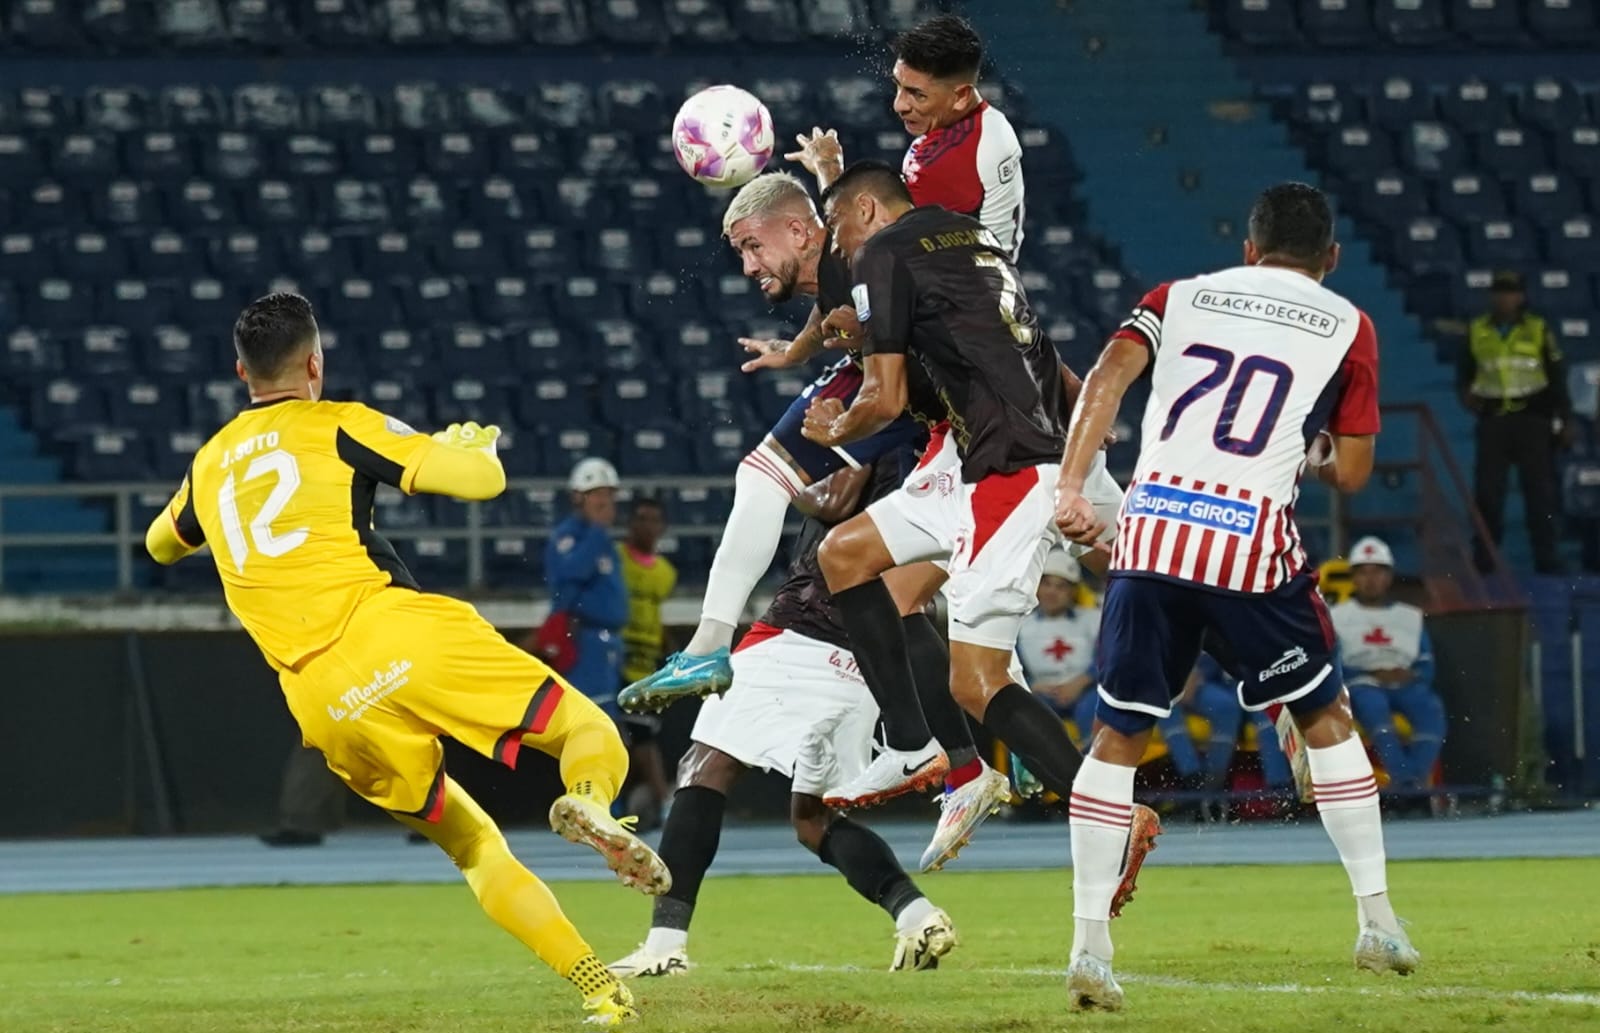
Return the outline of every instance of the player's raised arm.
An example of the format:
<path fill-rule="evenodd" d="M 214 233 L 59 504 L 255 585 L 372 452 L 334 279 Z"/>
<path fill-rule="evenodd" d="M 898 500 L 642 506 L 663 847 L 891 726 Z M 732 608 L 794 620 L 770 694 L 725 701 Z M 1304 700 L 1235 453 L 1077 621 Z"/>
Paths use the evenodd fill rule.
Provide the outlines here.
<path fill-rule="evenodd" d="M 497 497 L 505 488 L 505 473 L 495 453 L 500 430 L 496 427 L 479 428 L 475 423 L 455 425 L 430 437 L 419 433 L 401 421 L 363 406 L 351 406 L 341 421 L 337 442 L 337 453 L 346 464 L 381 483 L 388 484 L 410 494 L 425 493 L 446 495 L 465 500 L 483 500 Z"/>
<path fill-rule="evenodd" d="M 194 510 L 190 487 L 190 478 L 186 475 L 178 490 L 168 504 L 154 519 L 147 530 L 145 541 L 147 551 L 158 564 L 170 565 L 200 549 L 205 543 L 205 536 Z"/>
<path fill-rule="evenodd" d="M 1378 353 L 1375 329 L 1369 317 L 1363 312 L 1360 316 L 1360 326 L 1341 367 L 1338 400 L 1326 431 L 1327 449 L 1313 448 L 1312 465 L 1319 480 L 1341 492 L 1352 493 L 1364 487 L 1374 467 L 1376 437 L 1381 423 L 1378 405 Z"/>

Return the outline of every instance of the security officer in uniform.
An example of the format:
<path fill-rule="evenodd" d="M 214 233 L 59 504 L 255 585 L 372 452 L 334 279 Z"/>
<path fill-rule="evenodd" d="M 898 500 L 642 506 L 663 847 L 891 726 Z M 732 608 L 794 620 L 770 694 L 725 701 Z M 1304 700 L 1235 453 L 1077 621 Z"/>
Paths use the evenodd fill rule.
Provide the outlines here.
<path fill-rule="evenodd" d="M 629 618 L 629 603 L 610 532 L 616 513 L 615 496 L 620 481 L 613 465 L 600 457 L 583 458 L 570 473 L 569 484 L 574 511 L 554 527 L 546 549 L 545 567 L 554 618 L 565 621 L 575 655 L 563 671 L 569 682 L 614 718 L 621 715 L 615 701 L 620 684 L 622 656 L 622 631 Z"/>
<path fill-rule="evenodd" d="M 1496 272 L 1491 283 L 1491 309 L 1470 323 L 1468 347 L 1458 368 L 1457 384 L 1463 404 L 1477 416 L 1475 481 L 1477 505 L 1496 546 L 1503 537 L 1503 515 L 1509 469 L 1516 467 L 1524 498 L 1525 514 L 1538 573 L 1558 573 L 1557 536 L 1558 492 L 1555 465 L 1556 446 L 1571 441 L 1572 428 L 1563 357 L 1546 319 L 1527 310 L 1522 277 L 1513 271 Z M 1490 565 L 1486 547 L 1480 541 L 1477 551 L 1478 568 L 1487 570 Z"/>

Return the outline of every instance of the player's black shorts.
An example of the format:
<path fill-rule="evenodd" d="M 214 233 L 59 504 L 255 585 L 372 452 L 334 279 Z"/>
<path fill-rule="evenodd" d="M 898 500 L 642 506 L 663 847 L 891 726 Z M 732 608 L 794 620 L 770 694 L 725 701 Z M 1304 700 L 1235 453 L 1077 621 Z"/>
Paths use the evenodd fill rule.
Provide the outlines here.
<path fill-rule="evenodd" d="M 1332 624 L 1312 573 L 1303 572 L 1268 594 L 1226 593 L 1165 579 L 1113 573 L 1102 606 L 1102 627 L 1096 650 L 1101 694 L 1095 717 L 1123 734 L 1141 733 L 1170 711 L 1201 651 L 1202 641 L 1220 640 L 1231 674 L 1240 679 L 1238 694 L 1242 707 L 1255 712 L 1281 702 L 1297 713 L 1311 712 L 1334 702 L 1342 687 Z"/>
<path fill-rule="evenodd" d="M 848 408 L 863 383 L 863 372 L 848 356 L 827 367 L 791 404 L 770 431 L 770 437 L 782 447 L 813 484 L 848 465 L 867 465 L 907 444 L 919 447 L 926 443 L 927 431 L 920 422 L 903 414 L 878 433 L 860 441 L 834 448 L 819 445 L 806 439 L 802 432 L 805 414 L 814 398 L 837 398 Z"/>

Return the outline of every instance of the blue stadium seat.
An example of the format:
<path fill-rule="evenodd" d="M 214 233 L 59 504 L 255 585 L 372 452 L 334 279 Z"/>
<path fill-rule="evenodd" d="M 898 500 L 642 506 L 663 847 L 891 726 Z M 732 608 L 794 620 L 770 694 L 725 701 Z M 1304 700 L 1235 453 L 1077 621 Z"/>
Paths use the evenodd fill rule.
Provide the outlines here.
<path fill-rule="evenodd" d="M 1583 98 L 1573 85 L 1558 79 L 1546 77 L 1535 80 L 1523 93 L 1517 109 L 1523 119 L 1548 132 L 1558 133 L 1586 119 Z"/>
<path fill-rule="evenodd" d="M 1476 149 L 1479 165 L 1504 179 L 1512 179 L 1549 169 L 1549 161 L 1541 135 L 1518 126 L 1503 126 L 1479 137 Z"/>
<path fill-rule="evenodd" d="M 154 278 L 184 279 L 203 274 L 205 270 L 201 255 L 190 236 L 161 227 L 152 231 L 147 235 L 136 233 L 125 236 L 134 263 Z"/>
<path fill-rule="evenodd" d="M 653 371 L 641 370 L 631 374 L 609 378 L 600 385 L 599 400 L 600 415 L 612 428 L 623 429 L 639 425 L 660 425 L 671 421 L 675 414 L 675 404 L 672 391 Z"/>
<path fill-rule="evenodd" d="M 882 124 L 885 111 L 891 110 L 892 88 L 883 78 L 854 77 L 845 79 L 828 79 L 822 84 L 818 98 L 833 114 L 834 120 L 841 129 L 876 129 Z"/>
<path fill-rule="evenodd" d="M 403 373 L 394 375 L 384 371 L 368 383 L 365 401 L 373 407 L 415 428 L 425 428 L 430 425 L 431 417 L 424 393 Z"/>
<path fill-rule="evenodd" d="M 1369 106 L 1372 119 L 1377 124 L 1390 129 L 1398 129 L 1415 122 L 1433 119 L 1436 115 L 1434 97 L 1425 84 L 1404 76 L 1392 75 L 1382 81 L 1372 95 Z"/>
<path fill-rule="evenodd" d="M 634 282 L 629 310 L 639 319 L 658 326 L 668 326 L 680 320 L 698 317 L 704 314 L 696 296 L 696 285 L 686 277 L 659 270 Z"/>
<path fill-rule="evenodd" d="M 511 489 L 505 497 L 515 498 L 515 505 L 526 526 L 549 529 L 565 516 L 568 503 L 565 491 L 546 487 Z M 570 465 L 547 470 L 549 475 L 564 478 L 570 473 Z"/>
<path fill-rule="evenodd" d="M 516 379 L 516 371 L 512 365 L 498 327 L 466 323 L 460 323 L 443 329 L 435 334 L 441 368 L 446 376 L 462 378 L 478 378 L 493 382 L 512 381 Z"/>
<path fill-rule="evenodd" d="M 608 376 L 659 375 L 660 363 L 652 344 L 652 338 L 642 327 L 626 319 L 608 318 L 592 320 L 588 325 L 588 347 L 598 349 L 596 364 Z"/>
<path fill-rule="evenodd" d="M 298 97 L 290 87 L 275 83 L 248 83 L 236 88 L 232 96 L 233 123 L 240 129 L 270 132 L 289 132 L 300 128 L 301 116 Z"/>
<path fill-rule="evenodd" d="M 463 322 L 473 318 L 470 296 L 463 281 L 456 277 L 430 276 L 398 289 L 402 310 L 414 326 L 427 326 Z"/>
<path fill-rule="evenodd" d="M 302 227 L 312 219 L 303 188 L 298 184 L 279 179 L 268 179 L 256 183 L 253 190 L 245 188 L 242 209 L 246 220 L 258 226 Z"/>
<path fill-rule="evenodd" d="M 221 229 L 239 223 L 238 213 L 234 208 L 232 192 L 210 180 L 191 179 L 166 191 L 165 208 L 173 225 L 190 232 Z"/>
<path fill-rule="evenodd" d="M 564 168 L 567 164 L 562 149 L 553 136 L 542 132 L 525 130 L 502 135 L 497 138 L 493 165 L 500 174 L 513 177 L 551 173 Z"/>
<path fill-rule="evenodd" d="M 687 320 L 674 326 L 662 328 L 668 353 L 674 366 L 686 372 L 728 369 L 732 364 L 744 361 L 745 354 L 738 346 L 734 336 L 726 332 L 721 325 L 698 320 Z"/>
<path fill-rule="evenodd" d="M 429 81 L 403 81 L 394 86 L 391 95 L 392 104 L 391 111 L 396 127 L 414 131 L 435 130 L 447 127 L 454 119 L 451 96 L 436 83 Z"/>
<path fill-rule="evenodd" d="M 507 424 L 502 426 L 502 435 L 498 443 L 498 452 L 508 478 L 543 477 L 547 472 L 543 465 L 543 454 L 536 444 L 537 433 L 524 434 L 515 426 Z"/>
<path fill-rule="evenodd" d="M 649 0 L 594 0 L 590 9 L 590 19 L 596 34 L 602 41 L 631 46 L 648 46 L 658 43 L 668 37 L 666 27 L 657 5 Z"/>
<path fill-rule="evenodd" d="M 11 13 L 10 34 L 15 41 L 28 47 L 43 50 L 70 50 L 79 48 L 84 44 L 79 21 L 72 4 L 64 0 L 28 0 L 14 4 Z"/>
<path fill-rule="evenodd" d="M 513 425 L 512 409 L 506 390 L 478 379 L 460 378 L 436 388 L 431 392 L 432 408 L 435 425 L 444 426 L 454 422 L 474 421 L 484 425 L 493 424 L 503 426 Z"/>
<path fill-rule="evenodd" d="M 683 430 L 667 426 L 658 427 L 629 424 L 621 435 L 617 465 L 620 474 L 627 477 L 650 476 L 680 476 L 696 472 L 693 452 L 684 447 Z"/>
<path fill-rule="evenodd" d="M 1521 220 L 1490 219 L 1469 227 L 1466 254 L 1467 260 L 1473 265 L 1497 268 L 1522 268 L 1539 260 L 1539 237 L 1529 224 Z"/>
<path fill-rule="evenodd" d="M 1556 320 L 1571 317 L 1582 317 L 1594 314 L 1596 303 L 1591 281 L 1587 275 L 1560 268 L 1546 268 L 1528 277 L 1527 290 L 1528 304 L 1531 309 Z"/>
<path fill-rule="evenodd" d="M 1464 269 L 1456 277 L 1452 286 L 1451 312 L 1458 318 L 1470 317 L 1488 310 L 1489 306 L 1489 289 L 1494 273 L 1493 269 L 1485 267 Z"/>
<path fill-rule="evenodd" d="M 1588 316 L 1563 318 L 1555 322 L 1555 331 L 1569 360 L 1588 362 L 1600 362 L 1600 322 Z"/>
<path fill-rule="evenodd" d="M 146 128 L 150 121 L 150 99 L 144 91 L 133 87 L 115 86 L 92 86 L 85 91 L 82 114 L 82 125 L 91 132 L 128 133 Z"/>
<path fill-rule="evenodd" d="M 465 209 L 467 218 L 479 225 L 494 228 L 529 222 L 536 214 L 531 203 L 524 200 L 512 179 L 496 175 L 487 178 L 467 188 L 465 192 Z"/>
<path fill-rule="evenodd" d="M 27 327 L 17 327 L 6 334 L 0 350 L 0 372 L 18 383 L 31 383 L 61 374 L 65 366 L 62 346 L 52 335 Z"/>
<path fill-rule="evenodd" d="M 217 276 L 235 282 L 263 281 L 282 268 L 282 258 L 276 251 L 274 238 L 265 238 L 249 229 L 235 229 L 210 241 L 210 267 Z"/>
<path fill-rule="evenodd" d="M 1535 37 L 1547 43 L 1559 46 L 1583 46 L 1593 43 L 1600 33 L 1593 3 L 1582 0 L 1529 0 L 1525 16 L 1528 27 Z"/>
<path fill-rule="evenodd" d="M 126 278 L 113 281 L 101 287 L 97 317 L 102 322 L 135 330 L 148 330 L 173 320 L 175 291 L 170 285 L 139 279 Z"/>
<path fill-rule="evenodd" d="M 749 411 L 750 380 L 748 376 L 725 364 L 722 368 L 700 371 L 690 375 L 680 375 L 678 393 L 679 410 L 685 423 L 697 426 L 703 426 L 725 420 L 742 424 Z"/>
<path fill-rule="evenodd" d="M 1505 218 L 1507 213 L 1506 199 L 1497 181 L 1476 173 L 1463 173 L 1440 185 L 1436 200 L 1437 212 L 1459 223 L 1469 223 Z"/>
<path fill-rule="evenodd" d="M 497 246 L 500 240 L 471 225 L 454 229 L 436 242 L 432 250 L 435 270 L 443 274 L 476 277 L 482 277 L 505 268 L 505 257 Z"/>
<path fill-rule="evenodd" d="M 165 388 L 156 383 L 136 381 L 117 385 L 108 392 L 108 418 L 113 425 L 145 431 L 155 431 L 184 425 L 186 419 L 181 391 Z"/>
<path fill-rule="evenodd" d="M 591 37 L 588 22 L 587 7 L 583 0 L 521 0 L 519 10 L 523 27 L 528 36 L 536 45 L 555 47 L 572 46 L 589 41 Z"/>
<path fill-rule="evenodd" d="M 415 242 L 410 234 L 401 230 L 388 230 L 375 235 L 344 239 L 349 242 L 354 263 L 365 277 L 376 279 L 417 278 L 428 274 L 429 268 L 424 250 Z"/>
<path fill-rule="evenodd" d="M 695 463 L 700 473 L 711 475 L 726 476 L 734 473 L 743 459 L 760 440 L 760 434 L 753 435 L 740 426 L 716 426 L 696 429 L 693 443 Z"/>
<path fill-rule="evenodd" d="M 81 326 L 86 312 L 93 312 L 93 291 L 90 286 L 62 278 L 47 278 L 30 285 L 31 289 L 20 298 L 22 318 L 27 324 L 48 330 L 63 330 Z"/>
<path fill-rule="evenodd" d="M 178 319 L 185 325 L 201 330 L 224 330 L 231 327 L 237 318 L 242 303 L 236 293 L 230 290 L 219 280 L 208 277 L 194 278 L 182 286 L 178 306 Z"/>
<path fill-rule="evenodd" d="M 302 231 L 281 230 L 277 250 L 284 256 L 289 268 L 295 269 L 303 281 L 318 287 L 325 287 L 355 273 L 356 269 L 352 239 L 347 236 L 335 237 L 321 229 L 310 229 Z"/>
<path fill-rule="evenodd" d="M 381 123 L 377 100 L 369 89 L 358 84 L 316 86 L 308 91 L 305 101 L 306 122 L 313 129 L 336 136 L 352 136 L 381 128 Z"/>
<path fill-rule="evenodd" d="M 714 282 L 705 284 L 708 312 L 731 323 L 767 315 L 771 307 L 754 281 L 738 273 L 727 273 L 716 278 Z"/>
<path fill-rule="evenodd" d="M 758 415 L 769 425 L 775 424 L 796 398 L 800 396 L 810 384 L 811 378 L 803 372 L 784 371 L 774 374 L 766 374 L 755 379 L 752 392 Z"/>
<path fill-rule="evenodd" d="M 1592 458 L 1569 459 L 1565 464 L 1562 473 L 1562 493 L 1563 511 L 1570 518 L 1586 521 L 1600 519 L 1600 461 Z"/>
<path fill-rule="evenodd" d="M 640 79 L 606 81 L 597 90 L 597 100 L 603 125 L 630 134 L 651 134 L 661 131 L 664 126 L 670 126 L 674 112 L 667 110 L 659 85 L 653 81 Z"/>
<path fill-rule="evenodd" d="M 109 227 L 138 227 L 156 221 L 158 210 L 155 193 L 152 188 L 142 182 L 126 179 L 114 179 L 92 191 L 92 205 L 95 216 Z"/>
<path fill-rule="evenodd" d="M 188 385 L 188 408 L 198 429 L 209 433 L 234 417 L 242 407 L 248 404 L 248 394 L 243 384 L 235 376 Z"/>
<path fill-rule="evenodd" d="M 1425 191 L 1419 181 L 1397 173 L 1382 173 L 1358 183 L 1359 195 L 1356 201 L 1358 209 L 1368 217 L 1387 224 L 1396 224 L 1428 213 L 1428 204 Z"/>
<path fill-rule="evenodd" d="M 191 141 L 187 136 L 165 131 L 152 131 L 133 135 L 124 144 L 124 160 L 128 172 L 136 178 L 160 182 L 177 182 L 195 174 L 194 148 Z"/>
<path fill-rule="evenodd" d="M 538 590 L 544 586 L 543 553 L 544 539 L 525 535 L 493 535 L 485 543 L 484 571 L 487 584 L 492 588 L 526 592 Z"/>
<path fill-rule="evenodd" d="M 637 274 L 651 267 L 653 260 L 642 234 L 624 227 L 605 227 L 593 231 L 584 250 L 585 264 L 592 268 L 610 273 L 628 275 Z"/>
<path fill-rule="evenodd" d="M 1263 48 L 1288 47 L 1299 43 L 1300 39 L 1295 13 L 1295 0 L 1226 0 L 1223 8 L 1224 23 L 1230 35 L 1248 45 Z"/>
<path fill-rule="evenodd" d="M 1461 169 L 1466 160 L 1466 148 L 1457 131 L 1448 124 L 1440 122 L 1414 122 L 1402 135 L 1401 149 L 1406 167 L 1429 178 L 1436 178 L 1453 174 Z"/>
<path fill-rule="evenodd" d="M 342 170 L 343 163 L 337 142 L 330 136 L 316 133 L 298 132 L 283 137 L 276 148 L 275 169 L 280 174 L 297 181 L 324 179 L 334 176 Z"/>
<path fill-rule="evenodd" d="M 1377 127 L 1359 124 L 1346 124 L 1333 129 L 1327 137 L 1325 158 L 1330 168 L 1343 178 L 1362 181 L 1394 167 L 1396 163 L 1395 152 L 1389 135 Z"/>
<path fill-rule="evenodd" d="M 1519 180 L 1516 187 L 1514 204 L 1518 213 L 1542 228 L 1559 226 L 1562 221 L 1583 209 L 1585 202 L 1583 189 L 1575 178 L 1554 172 L 1539 172 Z"/>
<path fill-rule="evenodd" d="M 615 178 L 633 175 L 638 172 L 639 166 L 634 138 L 630 133 L 605 131 L 588 133 L 577 137 L 573 160 L 577 169 L 588 176 Z"/>
<path fill-rule="evenodd" d="M 176 130 L 217 128 L 222 122 L 224 106 L 220 96 L 213 88 L 192 84 L 174 84 L 161 88 L 158 102 L 161 120 L 164 124 Z"/>
<path fill-rule="evenodd" d="M 480 317 L 491 323 L 513 326 L 525 324 L 543 315 L 548 309 L 547 293 L 534 281 L 524 277 L 500 276 L 474 283 L 475 307 Z"/>
<path fill-rule="evenodd" d="M 56 142 L 51 163 L 53 171 L 62 182 L 76 186 L 97 184 L 115 176 L 120 171 L 114 138 L 107 134 L 85 133 L 72 133 L 61 137 Z"/>
<path fill-rule="evenodd" d="M 1522 34 L 1522 24 L 1519 0 L 1451 0 L 1450 24 L 1455 31 L 1478 43 L 1496 45 L 1515 43 Z"/>
<path fill-rule="evenodd" d="M 1595 218 L 1585 214 L 1576 214 L 1562 221 L 1560 226 L 1552 229 L 1549 238 L 1549 257 L 1553 262 L 1589 273 L 1600 273 L 1600 225 Z"/>
<path fill-rule="evenodd" d="M 130 430 L 99 429 L 78 437 L 72 466 L 78 479 L 109 481 L 129 481 L 146 480 L 153 476 L 148 449 L 142 436 Z"/>
<path fill-rule="evenodd" d="M 66 357 L 69 368 L 76 374 L 92 377 L 119 377 L 131 374 L 135 366 L 135 357 L 130 335 L 124 328 L 117 326 L 82 326 L 82 318 L 80 314 L 79 325 L 65 329 Z"/>
<path fill-rule="evenodd" d="M 440 537 L 422 537 L 393 543 L 403 563 L 422 587 L 428 589 L 438 586 L 455 586 L 465 584 L 467 572 L 467 542 L 463 539 L 448 539 Z"/>
<path fill-rule="evenodd" d="M 1496 85 L 1473 78 L 1449 87 L 1443 94 L 1439 102 L 1441 113 L 1445 119 L 1462 131 L 1475 134 L 1488 132 L 1510 121 L 1510 105 L 1503 91 Z"/>
<path fill-rule="evenodd" d="M 201 172 L 205 175 L 224 182 L 247 182 L 253 185 L 265 172 L 267 163 L 261 138 L 253 133 L 227 131 L 209 135 L 202 135 L 199 151 Z"/>
<path fill-rule="evenodd" d="M 348 140 L 345 150 L 345 171 L 356 177 L 366 179 L 399 179 L 417 167 L 419 152 L 413 137 L 375 131 L 355 135 Z"/>
<path fill-rule="evenodd" d="M 24 277 L 48 276 L 56 271 L 54 258 L 47 244 L 48 239 L 27 231 L 18 231 L 0 235 L 0 281 L 10 281 Z"/>
<path fill-rule="evenodd" d="M 139 365 L 148 375 L 176 380 L 192 379 L 211 374 L 222 367 L 219 354 L 209 346 L 211 340 L 203 337 L 196 340 L 186 328 L 173 325 L 157 326 L 143 337 Z"/>
<path fill-rule="evenodd" d="M 617 449 L 616 438 L 611 432 L 589 425 L 575 425 L 567 427 L 552 427 L 538 437 L 546 470 L 562 474 L 570 470 L 581 459 L 591 456 L 597 456 L 615 461 Z"/>
<path fill-rule="evenodd" d="M 548 375 L 518 389 L 514 402 L 518 425 L 526 428 L 582 425 L 593 420 L 593 414 L 585 390 L 573 379 Z"/>
<path fill-rule="evenodd" d="M 78 123 L 74 105 L 61 90 L 53 87 L 30 86 L 20 89 L 17 94 L 16 121 L 21 128 L 45 131 L 64 131 Z"/>
<path fill-rule="evenodd" d="M 657 251 L 662 268 L 690 270 L 710 268 L 713 262 L 720 261 L 717 257 L 724 247 L 715 231 L 697 223 L 664 228 L 659 235 Z"/>
<path fill-rule="evenodd" d="M 537 376 L 564 370 L 582 369 L 587 363 L 585 354 L 575 349 L 575 337 L 547 319 L 540 318 L 524 328 L 508 331 L 507 342 L 512 366 L 527 376 Z"/>
<path fill-rule="evenodd" d="M 600 181 L 584 176 L 566 176 L 556 181 L 550 190 L 548 184 L 541 184 L 542 209 L 552 222 L 573 226 L 594 225 L 610 218 L 610 193 Z"/>
<path fill-rule="evenodd" d="M 755 45 L 784 44 L 798 41 L 804 36 L 798 12 L 792 0 L 732 0 L 733 19 L 741 38 Z"/>
<path fill-rule="evenodd" d="M 802 7 L 803 22 L 808 33 L 814 37 L 827 39 L 858 35 L 867 31 L 870 25 L 865 7 L 861 0 L 808 0 Z"/>
<path fill-rule="evenodd" d="M 713 46 L 731 43 L 737 38 L 737 33 L 722 4 L 714 0 L 664 0 L 664 20 L 674 40 L 692 46 Z"/>
<path fill-rule="evenodd" d="M 1449 40 L 1451 34 L 1446 26 L 1445 0 L 1377 0 L 1374 17 L 1380 36 L 1401 46 L 1432 46 Z"/>
<path fill-rule="evenodd" d="M 316 0 L 298 6 L 298 34 L 315 46 L 332 49 L 356 49 L 376 42 L 376 27 L 369 18 L 366 4 L 361 0 Z"/>
<path fill-rule="evenodd" d="M 1367 3 L 1347 0 L 1300 0 L 1299 22 L 1307 38 L 1318 46 L 1334 48 L 1363 46 L 1373 41 L 1375 35 L 1371 20 L 1371 10 Z"/>
<path fill-rule="evenodd" d="M 1586 123 L 1573 126 L 1568 130 L 1556 134 L 1555 155 L 1555 166 L 1570 174 L 1593 180 L 1600 179 L 1600 127 Z"/>
<path fill-rule="evenodd" d="M 326 223 L 337 226 L 368 226 L 375 227 L 392 225 L 393 220 L 387 196 L 381 184 L 373 181 L 341 177 L 319 190 L 317 206 Z"/>
<path fill-rule="evenodd" d="M 415 229 L 452 225 L 457 219 L 458 215 L 453 193 L 446 191 L 436 179 L 420 175 L 411 178 L 406 184 L 398 206 L 404 209 L 405 214 L 404 223 Z"/>
<path fill-rule="evenodd" d="M 939 12 L 941 8 L 937 0 L 871 0 L 870 7 L 875 25 L 890 32 L 904 32 Z"/>
<path fill-rule="evenodd" d="M 21 228 L 49 229 L 62 227 L 81 217 L 75 196 L 59 183 L 49 180 L 36 182 L 25 195 L 19 195 L 14 214 L 18 216 Z"/>
<path fill-rule="evenodd" d="M 624 311 L 621 290 L 615 285 L 587 275 L 574 275 L 565 277 L 553 290 L 553 301 L 556 308 L 562 315 L 575 321 L 583 322 L 617 316 Z"/>
<path fill-rule="evenodd" d="M 128 258 L 124 239 L 95 231 L 85 230 L 73 234 L 61 241 L 56 266 L 65 277 L 85 281 L 108 280 L 125 274 L 128 267 Z M 27 271 L 30 277 L 36 277 L 50 267 L 47 261 L 40 266 L 35 266 Z"/>
<path fill-rule="evenodd" d="M 387 323 L 382 328 L 373 332 L 368 356 L 376 369 L 381 370 L 383 374 L 397 379 L 403 375 L 414 375 L 421 377 L 436 375 L 438 366 L 437 355 L 431 335 L 422 327 L 396 327 Z M 392 308 L 386 315 L 393 316 Z"/>
<path fill-rule="evenodd" d="M 186 475 L 196 453 L 205 444 L 205 435 L 192 430 L 168 430 L 150 437 L 150 449 L 153 472 L 159 480 L 175 483 Z M 165 505 L 167 499 L 164 494 L 157 497 L 156 506 Z"/>
<path fill-rule="evenodd" d="M 106 412 L 103 392 L 71 378 L 56 378 L 43 383 L 34 389 L 30 402 L 31 424 L 36 427 L 51 428 L 85 427 L 103 423 Z"/>
<path fill-rule="evenodd" d="M 589 85 L 583 82 L 552 80 L 541 80 L 536 83 L 528 98 L 531 111 L 538 120 L 548 126 L 570 129 L 587 128 L 595 123 L 595 102 Z"/>
<path fill-rule="evenodd" d="M 18 133 L 0 133 L 0 185 L 23 185 L 31 182 L 44 171 L 44 164 L 33 141 L 28 136 Z"/>

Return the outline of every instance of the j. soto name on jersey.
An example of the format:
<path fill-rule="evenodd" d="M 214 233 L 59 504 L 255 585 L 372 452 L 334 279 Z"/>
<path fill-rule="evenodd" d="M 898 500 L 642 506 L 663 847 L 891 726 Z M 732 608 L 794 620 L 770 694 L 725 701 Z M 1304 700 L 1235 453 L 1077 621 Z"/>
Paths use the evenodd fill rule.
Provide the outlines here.
<path fill-rule="evenodd" d="M 1367 436 L 1378 432 L 1376 333 L 1369 318 L 1351 303 L 1306 275 L 1287 269 L 1255 265 L 1162 285 L 1149 292 L 1113 337 L 1142 342 L 1152 350 L 1152 390 L 1143 420 L 1141 454 L 1119 518 L 1119 533 L 1112 560 L 1113 571 L 1159 575 L 1231 591 L 1270 593 L 1307 566 L 1293 514 L 1310 442 L 1324 429 L 1338 436 Z"/>

